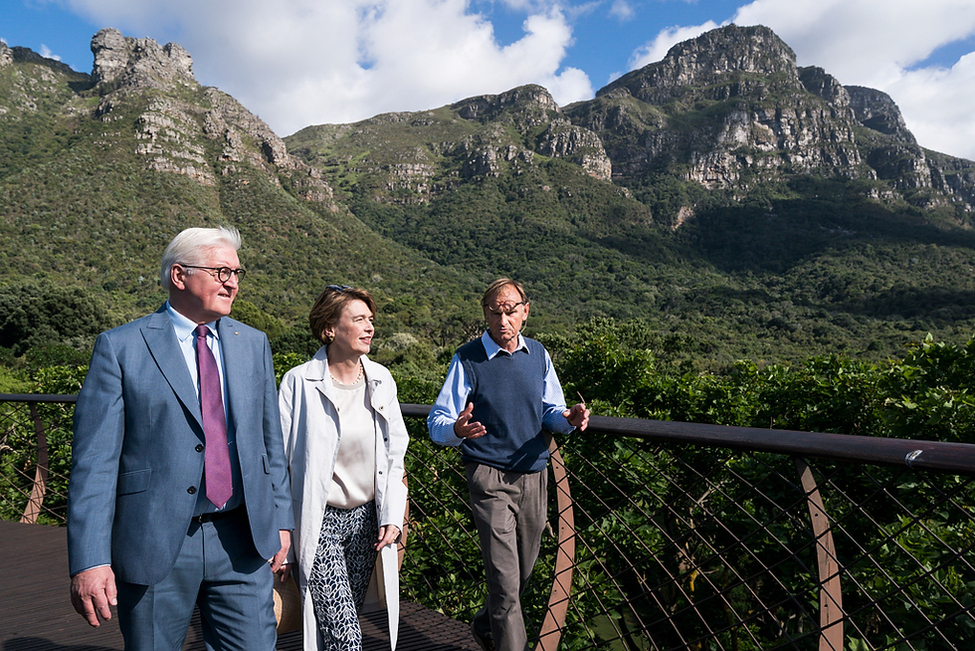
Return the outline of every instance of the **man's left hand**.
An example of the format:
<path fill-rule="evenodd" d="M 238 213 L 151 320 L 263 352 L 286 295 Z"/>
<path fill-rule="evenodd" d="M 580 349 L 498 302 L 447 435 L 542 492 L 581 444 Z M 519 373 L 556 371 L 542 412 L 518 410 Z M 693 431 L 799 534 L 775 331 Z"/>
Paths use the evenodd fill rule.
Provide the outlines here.
<path fill-rule="evenodd" d="M 563 415 L 569 423 L 582 432 L 587 428 L 590 415 L 590 411 L 584 403 L 577 403 L 571 408 L 563 412 Z"/>

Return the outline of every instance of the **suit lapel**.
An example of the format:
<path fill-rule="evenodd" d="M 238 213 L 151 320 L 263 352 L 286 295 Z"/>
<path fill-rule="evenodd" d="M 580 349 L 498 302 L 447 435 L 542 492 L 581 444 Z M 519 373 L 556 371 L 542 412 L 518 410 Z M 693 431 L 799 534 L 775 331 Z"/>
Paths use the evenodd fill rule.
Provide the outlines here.
<path fill-rule="evenodd" d="M 150 353 L 172 390 L 187 410 L 198 422 L 202 431 L 202 415 L 198 396 L 190 374 L 185 362 L 183 353 L 175 334 L 170 317 L 164 308 L 153 314 L 141 331 Z"/>

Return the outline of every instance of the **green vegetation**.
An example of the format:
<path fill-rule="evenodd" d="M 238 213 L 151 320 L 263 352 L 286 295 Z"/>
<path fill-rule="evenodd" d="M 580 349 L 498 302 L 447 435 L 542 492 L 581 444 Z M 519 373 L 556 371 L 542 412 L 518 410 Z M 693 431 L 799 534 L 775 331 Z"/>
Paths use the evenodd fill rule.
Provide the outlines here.
<path fill-rule="evenodd" d="M 771 648 L 788 639 L 802 639 L 804 622 L 797 611 L 816 612 L 818 579 L 806 508 L 797 497 L 791 458 L 623 438 L 594 434 L 564 437 L 561 451 L 573 475 L 577 552 L 573 595 L 564 647 L 589 649 L 592 644 L 620 644 L 619 648 L 643 648 L 647 625 L 655 647 L 680 649 L 687 640 L 717 629 L 727 648 Z M 569 396 L 579 391 L 597 414 L 756 427 L 963 442 L 975 442 L 975 398 L 970 379 L 975 368 L 975 338 L 957 346 L 927 338 L 906 348 L 904 359 L 869 362 L 828 354 L 793 366 L 741 363 L 727 375 L 687 371 L 694 352 L 686 348 L 687 340 L 662 335 L 641 322 L 598 319 L 583 325 L 576 334 L 544 336 Z M 975 536 L 966 508 L 974 496 L 964 477 L 916 475 L 899 469 L 871 467 L 862 473 L 844 463 L 815 461 L 844 564 L 844 604 L 857 626 L 847 628 L 850 644 L 871 648 L 884 638 L 870 627 L 873 599 L 893 619 L 890 628 L 913 636 L 916 648 L 938 648 L 937 637 L 918 633 L 974 597 L 969 568 L 949 562 L 956 550 L 969 549 Z M 409 472 L 413 499 L 411 563 L 404 565 L 403 585 L 410 598 L 463 621 L 471 616 L 483 597 L 474 535 L 466 514 L 451 506 L 465 499 L 466 490 L 455 452 L 431 445 L 422 424 L 413 422 Z M 533 619 L 540 622 L 551 576 L 552 537 L 536 570 Z M 404 401 L 429 402 L 440 387 L 407 384 Z M 938 627 L 950 639 L 971 634 L 965 617 Z M 635 637 L 610 643 L 617 635 L 607 616 L 624 632 L 631 626 Z M 682 637 L 668 637 L 669 627 L 658 623 L 672 616 Z M 756 602 L 776 605 L 767 612 L 754 610 Z M 960 508 L 943 503 L 947 491 Z M 764 567 L 773 567 L 776 580 L 766 577 Z M 686 569 L 700 562 L 700 574 Z M 713 597 L 728 588 L 726 598 Z"/>
<path fill-rule="evenodd" d="M 640 320 L 618 321 L 602 318 L 581 324 L 575 332 L 539 335 L 550 350 L 568 396 L 582 394 L 597 414 L 783 429 L 963 442 L 975 442 L 975 395 L 970 384 L 975 368 L 975 337 L 960 345 L 926 338 L 906 347 L 902 358 L 871 362 L 830 354 L 792 365 L 740 363 L 724 374 L 695 371 L 696 344 L 689 338 L 662 333 Z M 665 596 L 671 609 L 685 608 L 690 597 L 702 600 L 712 591 L 739 581 L 719 564 L 696 584 L 677 567 L 679 556 L 668 546 L 681 522 L 668 523 L 660 514 L 696 513 L 697 533 L 746 574 L 755 570 L 755 558 L 778 559 L 784 547 L 806 550 L 802 520 L 778 522 L 766 537 L 750 536 L 747 553 L 736 545 L 732 533 L 753 530 L 755 522 L 774 522 L 778 516 L 771 502 L 794 503 L 794 486 L 769 483 L 768 468 L 782 462 L 772 456 L 679 447 L 659 448 L 647 442 L 594 435 L 567 440 L 563 454 L 581 486 L 595 490 L 613 472 L 613 489 L 630 496 L 648 496 L 630 504 L 614 504 L 611 517 L 585 520 L 606 507 L 601 498 L 579 490 L 577 526 L 588 547 L 581 551 L 566 648 L 590 643 L 571 632 L 606 615 L 626 618 L 623 611 L 608 610 L 640 593 L 641 586 L 601 587 L 617 552 L 607 546 L 636 532 L 645 545 L 628 551 L 630 562 L 643 569 L 650 585 L 667 580 L 661 570 L 690 582 Z M 469 616 L 482 597 L 476 540 L 462 506 L 466 492 L 454 452 L 432 445 L 421 422 L 411 421 L 411 452 L 408 469 L 413 500 L 411 562 L 403 566 L 403 586 L 408 598 L 462 619 Z M 940 567 L 949 548 L 965 549 L 973 543 L 970 520 L 959 521 L 959 510 L 933 508 L 942 497 L 918 477 L 914 486 L 899 486 L 901 503 L 877 522 L 865 520 L 842 499 L 829 504 L 831 517 L 843 524 L 839 536 L 852 536 L 881 527 L 897 542 L 871 551 L 874 561 L 849 567 L 862 591 L 846 598 L 851 609 L 867 595 L 886 601 L 887 612 L 900 612 L 889 593 L 894 585 L 908 586 L 910 600 L 896 625 L 906 631 L 918 630 L 917 621 L 936 620 L 954 604 L 924 574 L 923 566 Z M 392 367 L 402 402 L 430 403 L 439 389 L 448 355 L 422 357 L 410 340 L 399 339 L 374 355 Z M 9 486 L 25 489 L 31 479 L 33 432 L 28 422 L 5 428 L 0 461 L 0 517 L 17 518 L 25 499 Z M 42 405 L 43 417 L 50 422 L 49 441 L 53 473 L 45 506 L 58 512 L 70 457 L 70 409 Z M 21 386 L 36 393 L 77 393 L 86 367 L 67 363 L 20 371 Z M 898 471 L 872 467 L 868 483 L 839 464 L 820 462 L 818 471 L 846 495 L 872 493 Z M 789 613 L 788 600 L 802 597 L 817 583 L 809 569 L 782 577 L 783 584 L 762 589 L 765 603 L 780 603 L 783 618 Z M 963 570 L 938 568 L 936 579 L 962 602 L 972 597 Z M 307 359 L 307 352 L 275 353 L 277 374 Z M 783 634 L 755 622 L 749 633 L 770 643 Z M 923 529 L 901 519 L 904 507 L 923 515 Z M 737 482 L 741 477 L 762 485 L 761 492 L 746 491 Z M 538 585 L 550 584 L 550 567 L 538 567 Z M 958 505 L 970 502 L 970 489 L 952 492 Z M 658 605 L 635 602 L 642 616 L 654 613 Z M 750 598 L 744 593 L 734 597 L 737 608 L 746 608 Z M 704 518 L 705 514 L 721 514 L 720 527 Z M 840 542 L 841 549 L 858 549 L 854 540 Z M 695 631 L 700 624 L 688 621 L 683 631 Z M 799 559 L 806 568 L 814 565 L 811 558 Z M 922 563 L 904 559 L 908 550 Z"/>
<path fill-rule="evenodd" d="M 727 83 L 677 89 L 659 106 L 618 91 L 555 112 L 542 89 L 531 86 L 423 112 L 386 114 L 352 125 L 310 126 L 285 140 L 293 158 L 281 159 L 255 127 L 254 118 L 230 98 L 198 88 L 91 88 L 87 77 L 50 65 L 16 62 L 0 71 L 0 391 L 73 394 L 79 390 L 96 333 L 157 309 L 165 299 L 157 280 L 160 253 L 173 234 L 188 226 L 230 224 L 243 232 L 242 264 L 249 272 L 232 316 L 268 333 L 278 375 L 309 358 L 320 345 L 307 333 L 307 310 L 324 284 L 341 283 L 367 287 L 379 303 L 372 358 L 391 367 L 403 402 L 430 404 L 438 391 L 452 352 L 481 329 L 480 292 L 494 277 L 511 276 L 526 283 L 533 307 L 526 333 L 548 345 L 568 396 L 583 395 L 596 414 L 785 429 L 975 443 L 975 236 L 971 227 L 972 165 L 927 151 L 927 159 L 953 181 L 954 197 L 917 183 L 918 147 L 860 125 L 854 127 L 861 162 L 844 174 L 742 166 L 737 187 L 715 191 L 692 179 L 694 166 L 730 116 L 743 112 L 826 106 L 784 73 L 730 75 Z M 429 605 L 462 615 L 482 598 L 470 560 L 478 554 L 457 504 L 465 492 L 462 479 L 440 471 L 452 453 L 432 448 L 421 423 L 412 422 L 411 482 L 415 482 L 415 535 L 427 535 L 429 554 L 405 567 L 404 584 Z M 677 472 L 677 451 L 647 460 L 629 442 L 582 440 L 569 463 L 598 458 L 628 469 L 633 494 L 651 484 L 662 503 L 697 508 L 664 484 L 661 469 Z M 0 518 L 17 518 L 32 471 L 33 430 L 22 423 L 5 426 L 0 444 Z M 614 155 L 612 181 L 588 175 L 577 161 L 600 152 L 589 141 L 562 158 L 539 145 L 585 124 Z M 49 495 L 62 494 L 70 458 L 70 409 L 44 405 L 53 471 Z M 931 536 L 970 548 L 971 527 L 932 515 L 925 535 L 901 533 L 896 542 L 938 564 L 937 551 L 923 551 Z M 877 566 L 859 579 L 879 595 L 917 569 L 901 566 L 893 547 L 874 550 Z M 724 468 L 743 476 L 758 472 L 756 458 L 688 452 L 683 463 L 699 475 Z M 144 152 L 150 144 L 166 161 L 180 161 L 181 146 L 201 152 L 197 173 L 160 171 Z M 772 166 L 784 152 L 744 145 L 732 153 Z M 937 596 L 919 594 L 904 623 L 937 611 Z M 181 133 L 145 130 L 146 116 L 180 120 Z M 637 512 L 626 512 L 650 546 L 664 540 Z M 947 570 L 937 579 L 969 601 L 972 590 Z M 583 620 L 597 608 L 582 597 L 571 617 Z M 578 577 L 596 577 L 596 563 L 580 564 Z M 716 496 L 714 509 L 739 508 L 726 496 Z M 429 591 L 419 588 L 436 573 L 440 582 Z M 745 495 L 743 509 L 760 509 Z M 46 507 L 64 509 L 53 496 Z"/>
<path fill-rule="evenodd" d="M 639 158 L 641 134 L 674 125 L 677 141 L 700 147 L 702 133 L 756 102 L 823 104 L 777 70 L 766 79 L 754 71 L 727 78 L 737 94 L 728 95 L 719 86 L 681 89 L 667 105 L 655 106 L 630 95 L 608 95 L 555 112 L 542 88 L 530 86 L 422 112 L 385 114 L 351 125 L 310 126 L 285 140 L 295 158 L 278 166 L 234 99 L 199 88 L 90 88 L 85 75 L 70 74 L 61 67 L 14 62 L 0 74 L 0 240 L 0 294 L 10 297 L 25 286 L 56 286 L 95 307 L 90 323 L 34 326 L 40 332 L 5 334 L 0 344 L 11 361 L 47 337 L 85 356 L 97 328 L 121 323 L 156 309 L 165 298 L 157 282 L 159 254 L 172 234 L 189 225 L 232 224 L 244 234 L 243 263 L 249 272 L 235 315 L 269 333 L 277 353 L 307 352 L 304 316 L 323 284 L 337 282 L 367 287 L 380 304 L 378 344 L 395 348 L 388 356 L 423 369 L 467 338 L 480 320 L 476 299 L 486 283 L 503 274 L 525 281 L 534 305 L 530 333 L 570 333 L 591 319 L 640 320 L 663 336 L 685 340 L 689 369 L 726 373 L 743 359 L 757 364 L 792 363 L 832 352 L 871 362 L 903 355 L 904 346 L 929 334 L 957 344 L 975 333 L 975 242 L 963 204 L 931 195 L 928 209 L 911 206 L 890 191 L 897 179 L 851 180 L 797 173 L 762 182 L 754 171 L 743 170 L 742 187 L 715 191 L 688 179 L 689 159 L 683 153 L 661 158 L 660 164 L 607 182 L 585 174 L 573 156 L 554 158 L 539 154 L 539 142 L 576 124 L 593 124 L 607 148 L 628 148 Z M 212 184 L 184 174 L 156 171 L 140 148 L 148 144 L 175 161 L 182 141 L 201 151 Z M 146 115 L 169 119 L 166 106 L 177 107 L 183 136 L 169 139 L 165 131 L 145 132 Z M 890 145 L 891 137 L 858 126 L 865 156 Z M 309 200 L 302 194 L 306 178 L 321 178 L 334 193 L 332 200 Z M 241 150 L 224 156 L 231 133 Z M 968 168 L 951 163 L 962 185 Z M 750 95 L 752 86 L 775 89 L 775 93 Z M 931 156 L 948 170 L 950 160 Z"/>

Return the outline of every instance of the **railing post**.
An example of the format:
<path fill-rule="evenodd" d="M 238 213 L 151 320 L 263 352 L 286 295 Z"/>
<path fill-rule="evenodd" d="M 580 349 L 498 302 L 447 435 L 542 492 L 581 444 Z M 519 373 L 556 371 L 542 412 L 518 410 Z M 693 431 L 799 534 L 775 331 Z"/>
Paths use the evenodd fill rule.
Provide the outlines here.
<path fill-rule="evenodd" d="M 538 646 L 535 651 L 555 651 L 561 640 L 570 599 L 575 558 L 575 533 L 573 503 L 566 468 L 554 438 L 549 433 L 548 438 L 551 463 L 557 499 L 558 528 L 558 541 L 552 587 L 546 612 L 540 629 Z"/>
<path fill-rule="evenodd" d="M 30 402 L 29 407 L 35 429 L 37 454 L 35 468 L 35 474 L 30 497 L 20 521 L 27 524 L 35 524 L 41 509 L 46 491 L 46 487 L 48 475 L 48 453 L 46 435 L 43 425 L 40 419 L 36 403 Z"/>
<path fill-rule="evenodd" d="M 820 628 L 819 651 L 842 651 L 844 638 L 842 592 L 838 562 L 830 525 L 821 495 L 810 468 L 803 458 L 793 457 L 806 498 L 816 544 L 817 564 L 820 587 Z"/>

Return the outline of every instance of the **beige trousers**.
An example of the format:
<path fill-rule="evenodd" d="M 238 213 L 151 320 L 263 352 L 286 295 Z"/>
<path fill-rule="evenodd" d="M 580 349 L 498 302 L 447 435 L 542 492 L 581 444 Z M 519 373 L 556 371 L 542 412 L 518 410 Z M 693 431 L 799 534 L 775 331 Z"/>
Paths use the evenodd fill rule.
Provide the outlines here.
<path fill-rule="evenodd" d="M 482 637 L 492 637 L 496 651 L 526 651 L 528 644 L 520 598 L 539 553 L 541 537 L 547 519 L 547 470 L 528 474 L 505 471 L 481 464 L 470 463 L 465 467 L 474 521 L 479 534 L 488 590 L 488 600 L 475 617 L 472 626 Z"/>

